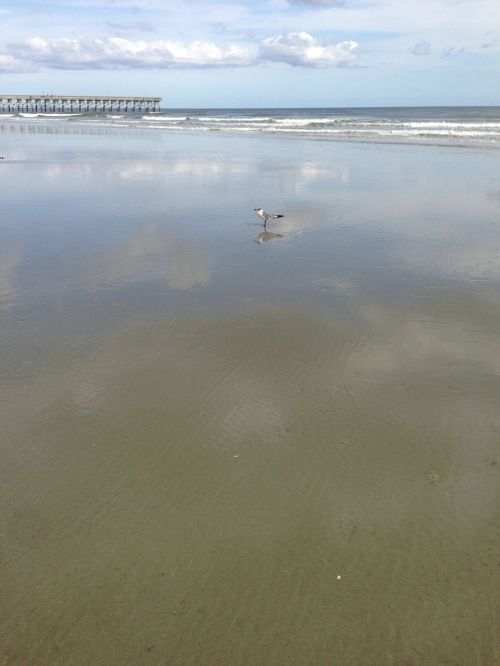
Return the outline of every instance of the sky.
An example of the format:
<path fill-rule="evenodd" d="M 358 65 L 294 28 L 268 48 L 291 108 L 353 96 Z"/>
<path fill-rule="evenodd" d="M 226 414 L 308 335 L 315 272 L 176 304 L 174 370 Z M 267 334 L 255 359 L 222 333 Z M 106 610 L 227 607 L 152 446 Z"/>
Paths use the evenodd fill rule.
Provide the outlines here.
<path fill-rule="evenodd" d="M 409 106 L 430 105 L 500 105 L 500 0 L 225 0 L 0 0 L 0 94 L 26 94 L 139 95 L 162 96 L 164 108 Z"/>

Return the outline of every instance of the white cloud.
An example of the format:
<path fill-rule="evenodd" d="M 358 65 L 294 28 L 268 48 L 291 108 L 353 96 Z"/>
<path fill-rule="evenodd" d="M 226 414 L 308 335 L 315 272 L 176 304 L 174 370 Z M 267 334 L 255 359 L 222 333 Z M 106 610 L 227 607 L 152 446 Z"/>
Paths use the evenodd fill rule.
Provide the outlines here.
<path fill-rule="evenodd" d="M 421 40 L 414 45 L 410 50 L 413 55 L 422 56 L 429 55 L 431 52 L 431 44 L 425 40 Z"/>
<path fill-rule="evenodd" d="M 33 68 L 17 60 L 9 54 L 0 54 L 0 74 L 33 71 Z"/>
<path fill-rule="evenodd" d="M 260 58 L 264 60 L 287 63 L 293 66 L 314 67 L 322 67 L 346 65 L 354 61 L 358 52 L 358 44 L 353 41 L 344 41 L 337 44 L 323 45 L 311 35 L 305 32 L 292 32 L 286 34 L 264 39 L 260 46 Z"/>
<path fill-rule="evenodd" d="M 453 55 L 463 54 L 465 51 L 465 46 L 458 47 L 454 46 L 453 46 L 446 48 L 443 52 L 443 57 L 447 57 Z"/>
<path fill-rule="evenodd" d="M 251 64 L 250 54 L 246 48 L 234 45 L 223 49 L 211 42 L 194 41 L 190 43 L 160 40 L 150 41 L 134 41 L 118 37 L 100 38 L 82 37 L 47 39 L 35 36 L 20 43 L 10 45 L 10 52 L 19 59 L 50 68 L 63 69 L 112 69 L 189 67 L 194 68 L 240 66 Z"/>
<path fill-rule="evenodd" d="M 29 66 L 32 70 L 41 67 L 71 70 L 85 69 L 184 68 L 207 68 L 247 66 L 261 62 L 279 62 L 302 67 L 332 67 L 350 64 L 357 58 L 358 44 L 352 41 L 345 41 L 335 44 L 323 44 L 305 31 L 274 36 L 263 40 L 260 44 L 258 56 L 252 54 L 249 48 L 232 44 L 222 48 L 211 42 L 194 41 L 190 43 L 160 40 L 131 40 L 121 37 L 99 38 L 86 36 L 45 39 L 41 37 L 33 37 L 18 43 L 9 45 L 9 54 L 0 55 L 0 71 L 25 71 Z"/>

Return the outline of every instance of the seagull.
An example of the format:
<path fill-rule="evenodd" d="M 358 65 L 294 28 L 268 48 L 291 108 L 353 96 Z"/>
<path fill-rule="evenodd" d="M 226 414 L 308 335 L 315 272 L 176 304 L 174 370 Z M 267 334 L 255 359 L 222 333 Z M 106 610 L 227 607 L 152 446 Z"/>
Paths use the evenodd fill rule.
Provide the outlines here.
<path fill-rule="evenodd" d="M 256 208 L 254 209 L 261 220 L 262 219 L 264 222 L 264 226 L 266 225 L 268 220 L 276 219 L 284 217 L 284 215 L 282 214 L 278 214 L 272 213 L 267 211 L 262 208 Z"/>

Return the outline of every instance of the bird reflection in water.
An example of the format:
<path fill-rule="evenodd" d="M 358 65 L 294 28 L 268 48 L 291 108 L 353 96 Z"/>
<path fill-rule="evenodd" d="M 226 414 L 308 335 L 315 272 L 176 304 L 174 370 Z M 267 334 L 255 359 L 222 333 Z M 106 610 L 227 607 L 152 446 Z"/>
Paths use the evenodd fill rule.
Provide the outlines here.
<path fill-rule="evenodd" d="M 284 238 L 282 234 L 270 232 L 266 229 L 258 235 L 255 242 L 260 245 L 261 245 L 265 242 L 276 239 L 280 238 Z"/>

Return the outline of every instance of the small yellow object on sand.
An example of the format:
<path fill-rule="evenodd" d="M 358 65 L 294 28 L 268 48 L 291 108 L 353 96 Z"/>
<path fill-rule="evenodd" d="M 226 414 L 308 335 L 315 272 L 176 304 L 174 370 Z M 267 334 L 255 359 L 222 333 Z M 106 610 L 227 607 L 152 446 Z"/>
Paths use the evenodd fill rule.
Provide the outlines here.
<path fill-rule="evenodd" d="M 341 578 L 341 575 L 337 575 L 336 578 L 338 581 L 341 580 L 342 576 Z"/>

